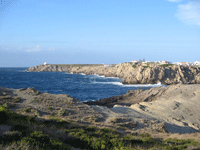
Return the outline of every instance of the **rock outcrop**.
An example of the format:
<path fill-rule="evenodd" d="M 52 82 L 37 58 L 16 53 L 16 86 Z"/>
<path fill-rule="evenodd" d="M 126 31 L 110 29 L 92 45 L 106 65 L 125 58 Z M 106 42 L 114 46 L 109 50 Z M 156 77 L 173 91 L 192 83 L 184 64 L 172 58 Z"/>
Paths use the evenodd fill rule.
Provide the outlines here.
<path fill-rule="evenodd" d="M 77 73 L 75 74 L 83 73 L 87 75 L 97 74 L 99 75 L 103 75 L 106 77 L 116 77 L 123 78 L 123 79 L 122 83 L 127 84 L 156 84 L 159 82 L 166 85 L 182 83 L 185 84 L 199 84 L 200 82 L 200 67 L 194 66 L 188 66 L 168 65 L 164 66 L 155 64 L 144 64 L 140 63 L 138 64 L 124 63 L 116 66 L 109 67 L 105 67 L 102 65 L 41 65 L 29 68 L 29 69 L 25 71 L 35 72 L 39 71 L 54 72 L 60 72 Z"/>
<path fill-rule="evenodd" d="M 142 89 L 135 90 L 131 90 L 126 93 L 127 94 L 117 96 L 109 97 L 107 98 L 94 101 L 83 102 L 86 104 L 91 105 L 96 105 L 105 106 L 109 108 L 113 107 L 114 105 L 129 106 L 130 106 L 137 103 L 142 102 L 151 102 L 153 101 L 163 94 L 168 88 L 169 87 L 155 87 L 148 90 L 140 90 Z"/>

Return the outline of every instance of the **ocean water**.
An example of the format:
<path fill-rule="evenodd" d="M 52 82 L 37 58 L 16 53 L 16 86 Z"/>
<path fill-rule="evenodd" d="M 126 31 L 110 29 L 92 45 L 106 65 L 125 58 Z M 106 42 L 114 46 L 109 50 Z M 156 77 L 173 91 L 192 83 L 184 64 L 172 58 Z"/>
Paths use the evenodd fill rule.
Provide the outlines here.
<path fill-rule="evenodd" d="M 96 75 L 73 74 L 68 74 L 65 72 L 25 72 L 26 68 L 0 68 L 0 86 L 4 87 L 16 89 L 26 87 L 24 88 L 33 87 L 42 92 L 47 92 L 53 94 L 67 94 L 79 100 L 84 101 L 98 100 L 103 98 L 115 96 L 124 94 L 130 90 L 142 89 L 146 90 L 158 86 L 163 86 L 159 83 L 155 85 L 124 85 L 121 83 L 122 79 L 117 78 L 107 77 Z"/>

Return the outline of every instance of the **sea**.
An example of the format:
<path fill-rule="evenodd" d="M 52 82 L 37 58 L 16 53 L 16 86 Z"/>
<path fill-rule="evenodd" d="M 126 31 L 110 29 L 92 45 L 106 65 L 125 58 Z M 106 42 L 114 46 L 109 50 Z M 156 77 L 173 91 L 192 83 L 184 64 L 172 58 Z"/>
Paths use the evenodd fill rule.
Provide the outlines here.
<path fill-rule="evenodd" d="M 63 72 L 25 72 L 26 68 L 0 68 L 0 86 L 3 87 L 11 88 L 15 89 L 33 87 L 41 92 L 47 92 L 53 94 L 66 94 L 71 96 L 81 101 L 93 101 L 109 97 L 125 94 L 130 90 L 134 90 L 141 89 L 145 90 L 149 89 L 153 87 L 162 86 L 161 83 L 156 84 L 140 85 L 125 85 L 121 83 L 122 79 L 121 78 L 100 76 L 96 74 L 95 75 L 75 74 Z"/>

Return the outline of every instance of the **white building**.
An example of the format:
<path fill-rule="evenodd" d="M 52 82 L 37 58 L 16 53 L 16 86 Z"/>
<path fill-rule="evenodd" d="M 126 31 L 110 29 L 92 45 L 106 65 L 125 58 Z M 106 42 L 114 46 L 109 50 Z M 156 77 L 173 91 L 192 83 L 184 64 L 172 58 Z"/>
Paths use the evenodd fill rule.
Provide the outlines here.
<path fill-rule="evenodd" d="M 138 60 L 132 60 L 134 61 L 130 61 L 133 63 L 138 63 Z"/>
<path fill-rule="evenodd" d="M 43 65 L 47 65 L 47 61 L 46 63 L 45 61 Z"/>
<path fill-rule="evenodd" d="M 200 62 L 198 61 L 196 61 L 192 64 L 196 65 L 200 65 Z"/>
<path fill-rule="evenodd" d="M 178 65 L 182 65 L 182 63 L 180 62 L 175 62 L 172 64 Z"/>
<path fill-rule="evenodd" d="M 168 64 L 168 61 L 156 61 L 156 63 L 161 64 Z"/>
<path fill-rule="evenodd" d="M 111 67 L 113 65 L 108 64 L 104 64 L 104 67 Z"/>

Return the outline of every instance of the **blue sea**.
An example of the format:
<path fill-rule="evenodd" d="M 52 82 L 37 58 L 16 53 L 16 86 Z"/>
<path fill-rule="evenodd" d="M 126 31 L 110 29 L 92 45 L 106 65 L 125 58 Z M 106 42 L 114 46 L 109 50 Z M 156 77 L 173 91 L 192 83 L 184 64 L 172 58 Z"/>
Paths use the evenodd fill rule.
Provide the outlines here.
<path fill-rule="evenodd" d="M 117 78 L 107 77 L 96 75 L 73 74 L 69 74 L 65 72 L 25 72 L 26 68 L 0 68 L 0 86 L 4 87 L 17 89 L 25 87 L 26 88 L 33 87 L 41 92 L 47 92 L 53 94 L 67 94 L 82 101 L 90 101 L 97 100 L 109 97 L 125 94 L 130 90 L 142 89 L 146 90 L 156 86 L 163 86 L 159 84 L 153 85 L 124 85 L 121 83 L 122 79 Z"/>

